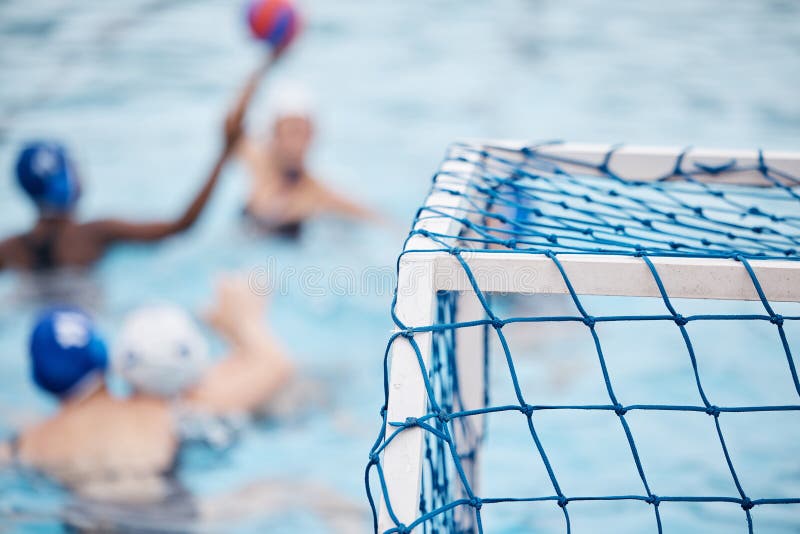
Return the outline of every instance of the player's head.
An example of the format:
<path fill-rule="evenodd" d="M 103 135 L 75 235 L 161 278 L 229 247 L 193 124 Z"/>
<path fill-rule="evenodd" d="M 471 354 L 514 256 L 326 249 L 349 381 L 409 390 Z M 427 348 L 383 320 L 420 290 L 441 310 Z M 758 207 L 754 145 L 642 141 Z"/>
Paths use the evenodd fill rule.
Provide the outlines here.
<path fill-rule="evenodd" d="M 302 167 L 307 152 L 310 146 L 313 136 L 313 106 L 310 94 L 303 86 L 297 84 L 284 83 L 275 85 L 268 103 L 270 109 L 269 116 L 269 126 L 272 132 L 272 144 L 276 157 L 281 158 L 281 163 L 290 166 Z"/>
<path fill-rule="evenodd" d="M 193 319 L 185 310 L 176 306 L 161 304 L 141 307 L 128 315 L 113 350 L 114 369 L 138 392 L 165 397 L 175 397 L 199 381 L 206 369 L 209 361 L 207 342 Z"/>
<path fill-rule="evenodd" d="M 19 154 L 16 166 L 16 174 L 18 183 L 35 204 L 42 215 L 49 216 L 67 214 L 73 210 L 81 194 L 81 185 L 74 166 L 65 147 L 57 142 L 45 141 L 33 141 L 24 145 Z"/>
<path fill-rule="evenodd" d="M 80 309 L 64 307 L 50 309 L 44 312 L 38 317 L 30 338 L 30 354 L 33 380 L 39 388 L 63 400 L 67 400 L 104 382 L 104 375 L 108 362 L 106 347 L 91 318 Z"/>

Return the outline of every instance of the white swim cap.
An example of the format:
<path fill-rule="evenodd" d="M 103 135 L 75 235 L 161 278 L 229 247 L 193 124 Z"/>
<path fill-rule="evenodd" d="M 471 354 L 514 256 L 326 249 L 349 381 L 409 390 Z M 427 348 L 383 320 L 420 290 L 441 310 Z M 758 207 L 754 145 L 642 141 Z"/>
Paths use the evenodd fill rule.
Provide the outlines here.
<path fill-rule="evenodd" d="M 155 305 L 143 307 L 130 313 L 124 322 L 122 330 L 113 351 L 113 366 L 135 390 L 145 393 L 169 397 L 176 396 L 199 381 L 209 363 L 208 344 L 192 317 L 181 308 L 169 305 Z"/>
<path fill-rule="evenodd" d="M 281 119 L 298 117 L 303 118 L 312 119 L 314 114 L 313 98 L 307 88 L 301 84 L 294 82 L 284 81 L 275 83 L 268 92 L 266 106 L 267 104 L 267 111 L 268 123 L 271 125 Z"/>

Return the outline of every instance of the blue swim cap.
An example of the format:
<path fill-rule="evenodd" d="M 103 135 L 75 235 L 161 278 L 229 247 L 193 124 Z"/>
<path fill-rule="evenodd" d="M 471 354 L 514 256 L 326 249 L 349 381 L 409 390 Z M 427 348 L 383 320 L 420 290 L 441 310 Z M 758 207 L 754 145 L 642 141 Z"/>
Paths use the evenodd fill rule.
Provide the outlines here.
<path fill-rule="evenodd" d="M 107 364 L 107 350 L 90 317 L 77 308 L 58 308 L 46 311 L 40 315 L 32 332 L 30 344 L 30 352 L 34 382 L 41 388 L 57 396 L 64 398 L 69 397 L 88 376 L 105 371 Z"/>
<path fill-rule="evenodd" d="M 25 145 L 19 155 L 16 167 L 18 183 L 37 205 L 41 210 L 58 213 L 63 213 L 71 210 L 80 196 L 80 184 L 66 150 L 63 146 L 55 142 L 34 141 Z"/>

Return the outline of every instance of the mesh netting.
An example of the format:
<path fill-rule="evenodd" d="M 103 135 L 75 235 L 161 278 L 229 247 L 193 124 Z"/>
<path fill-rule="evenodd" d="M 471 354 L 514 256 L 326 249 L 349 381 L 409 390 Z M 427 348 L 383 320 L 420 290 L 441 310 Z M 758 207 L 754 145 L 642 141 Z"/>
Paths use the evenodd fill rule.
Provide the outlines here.
<path fill-rule="evenodd" d="M 654 530 L 662 531 L 661 507 L 666 503 L 727 503 L 741 507 L 742 523 L 753 533 L 752 508 L 800 503 L 800 496 L 771 498 L 750 494 L 740 478 L 726 442 L 723 421 L 731 413 L 800 412 L 800 383 L 785 327 L 800 316 L 778 315 L 767 297 L 751 261 L 760 260 L 799 261 L 800 213 L 799 179 L 771 167 L 761 154 L 753 166 L 744 166 L 733 160 L 721 165 L 685 164 L 685 153 L 678 156 L 671 171 L 656 179 L 640 180 L 619 177 L 613 170 L 613 149 L 598 165 L 542 153 L 537 147 L 517 149 L 456 145 L 449 151 L 443 170 L 454 160 L 469 163 L 464 171 L 441 171 L 434 179 L 432 193 L 445 193 L 462 198 L 461 208 L 430 203 L 419 210 L 410 236 L 421 235 L 442 246 L 438 250 L 456 257 L 485 313 L 483 320 L 457 322 L 458 293 L 439 292 L 435 324 L 407 326 L 392 312 L 398 331 L 389 339 L 384 366 L 385 399 L 381 431 L 370 455 L 366 475 L 367 491 L 378 531 L 376 490 L 395 526 L 387 532 L 483 532 L 482 508 L 501 502 L 551 502 L 563 512 L 566 533 L 571 531 L 569 504 L 584 501 L 634 501 L 652 508 Z M 705 390 L 688 324 L 715 321 L 765 322 L 771 324 L 785 356 L 785 370 L 794 387 L 793 399 L 782 405 L 718 406 Z M 537 414 L 554 410 L 579 410 L 616 414 L 642 487 L 638 494 L 581 496 L 564 493 L 537 429 Z M 731 495 L 662 495 L 651 485 L 626 414 L 656 411 L 707 413 L 736 492 Z M 504 329 L 508 324 L 563 322 L 582 323 L 591 336 L 608 402 L 588 405 L 542 405 L 524 396 Z M 682 349 L 691 363 L 698 401 L 695 405 L 627 403 L 616 394 L 597 326 L 605 322 L 662 321 L 673 323 L 683 341 Z M 538 255 L 549 259 L 558 270 L 577 314 L 503 317 L 480 287 L 465 257 L 473 250 Z M 471 485 L 470 462 L 483 437 L 482 426 L 464 423 L 479 415 L 485 419 L 501 412 L 518 412 L 524 416 L 533 452 L 544 467 L 552 491 L 547 494 L 505 497 L 478 494 Z M 759 313 L 682 315 L 668 292 L 652 257 L 722 258 L 737 262 L 748 276 L 762 308 Z M 561 260 L 571 254 L 621 255 L 639 258 L 649 271 L 661 297 L 662 314 L 592 315 L 575 289 Z M 492 405 L 486 391 L 484 408 L 465 410 L 458 384 L 456 345 L 458 329 L 484 327 L 486 359 L 489 337 L 496 336 L 514 389 L 514 404 Z M 424 466 L 418 519 L 406 525 L 398 519 L 387 496 L 381 454 L 394 437 L 413 427 L 424 432 Z M 394 343 L 410 343 L 417 355 L 427 394 L 427 414 L 403 421 L 386 420 L 389 394 L 388 358 Z M 763 179 L 763 187 L 724 184 L 721 178 L 754 171 Z M 457 221 L 458 235 L 448 235 L 421 228 L 431 218 Z M 433 332 L 432 356 L 426 366 L 414 337 L 419 332 Z M 407 246 L 402 255 L 419 253 Z"/>

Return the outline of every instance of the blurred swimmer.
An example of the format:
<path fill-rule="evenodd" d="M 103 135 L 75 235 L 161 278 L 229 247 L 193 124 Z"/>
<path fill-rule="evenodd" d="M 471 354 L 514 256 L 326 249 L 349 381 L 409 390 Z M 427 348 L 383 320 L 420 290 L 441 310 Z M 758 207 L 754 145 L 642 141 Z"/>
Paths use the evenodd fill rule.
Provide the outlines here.
<path fill-rule="evenodd" d="M 207 314 L 207 320 L 230 344 L 230 351 L 213 365 L 209 363 L 207 343 L 187 312 L 175 306 L 163 305 L 145 307 L 131 313 L 125 321 L 121 335 L 113 353 L 114 366 L 125 380 L 138 392 L 175 399 L 180 398 L 182 408 L 217 415 L 247 415 L 259 410 L 282 390 L 294 373 L 294 366 L 277 340 L 262 324 L 264 305 L 262 298 L 250 291 L 245 280 L 234 277 L 225 277 L 218 284 L 216 303 Z"/>
<path fill-rule="evenodd" d="M 38 220 L 30 231 L 0 241 L 0 269 L 9 268 L 24 271 L 44 271 L 59 267 L 86 267 L 99 260 L 110 246 L 122 242 L 148 242 L 157 241 L 189 229 L 197 220 L 207 203 L 222 170 L 241 134 L 242 115 L 233 112 L 225 122 L 224 146 L 202 188 L 180 217 L 172 220 L 149 222 L 135 222 L 119 219 L 103 219 L 87 222 L 79 222 L 75 213 L 82 189 L 78 172 L 65 147 L 55 142 L 36 141 L 26 144 L 20 152 L 16 166 L 17 182 L 34 203 L 38 211 Z"/>
<path fill-rule="evenodd" d="M 292 376 L 293 366 L 278 343 L 261 325 L 263 302 L 237 279 L 229 278 L 220 283 L 217 303 L 209 313 L 209 321 L 231 342 L 231 352 L 212 366 L 209 361 L 206 341 L 192 319 L 182 309 L 166 306 L 145 308 L 133 313 L 126 322 L 114 352 L 115 365 L 134 390 L 134 394 L 125 399 L 114 397 L 107 388 L 105 374 L 109 363 L 105 344 L 88 315 L 76 308 L 58 308 L 42 313 L 31 335 L 30 354 L 34 381 L 39 388 L 57 397 L 60 402 L 59 411 L 44 422 L 31 426 L 0 448 L 0 458 L 37 469 L 84 493 L 92 488 L 105 487 L 107 482 L 134 481 L 135 487 L 154 485 L 173 469 L 181 436 L 181 417 L 189 410 L 215 415 L 233 416 L 253 413 L 275 396 Z"/>
<path fill-rule="evenodd" d="M 64 484 L 75 493 L 61 513 L 65 525 L 83 532 L 176 532 L 195 527 L 222 531 L 233 522 L 260 517 L 269 518 L 299 510 L 317 515 L 334 532 L 344 533 L 362 530 L 366 519 L 360 506 L 340 496 L 336 491 L 314 483 L 276 480 L 254 481 L 234 492 L 198 499 L 175 477 L 181 437 L 174 404 L 174 395 L 185 390 L 200 391 L 203 383 L 232 378 L 238 386 L 250 387 L 236 372 L 216 373 L 208 367 L 206 347 L 199 331 L 189 316 L 177 309 L 164 306 L 148 310 L 161 322 L 159 334 L 142 322 L 144 317 L 138 312 L 131 316 L 120 344 L 134 355 L 123 357 L 123 372 L 137 392 L 126 399 L 114 398 L 105 385 L 108 358 L 105 344 L 90 317 L 77 308 L 61 308 L 45 311 L 38 319 L 31 335 L 30 352 L 33 380 L 40 389 L 58 398 L 60 405 L 55 415 L 20 432 L 14 439 L 0 445 L 0 462 L 38 470 Z M 265 395 L 252 392 L 229 403 L 218 398 L 225 391 L 210 389 L 195 406 L 221 411 L 247 409 Z M 218 325 L 231 325 L 236 305 L 247 303 L 232 293 L 211 313 Z M 125 336 L 156 334 L 156 339 L 137 339 L 131 345 Z M 209 374 L 199 386 L 193 386 L 205 370 Z M 161 369 L 161 373 L 140 372 L 148 367 Z M 278 364 L 275 375 L 283 375 Z"/>
<path fill-rule="evenodd" d="M 0 446 L 0 459 L 39 470 L 81 493 L 103 493 L 106 487 L 133 480 L 137 492 L 160 494 L 165 488 L 162 477 L 173 469 L 178 447 L 178 441 L 168 403 L 154 397 L 136 396 L 126 399 L 114 398 L 106 387 L 105 374 L 108 363 L 106 347 L 93 322 L 86 314 L 76 308 L 60 308 L 47 311 L 40 316 L 31 335 L 30 352 L 33 380 L 40 389 L 59 399 L 58 412 L 46 420 L 25 429 L 9 442 Z"/>
<path fill-rule="evenodd" d="M 313 111 L 310 97 L 303 87 L 291 85 L 277 85 L 269 96 L 268 105 L 270 109 L 268 124 L 269 131 L 266 138 L 245 137 L 238 143 L 237 154 L 245 163 L 252 177 L 252 185 L 243 213 L 247 221 L 260 231 L 294 238 L 299 236 L 303 222 L 318 215 L 331 214 L 358 219 L 381 220 L 378 215 L 345 197 L 325 187 L 307 168 L 307 157 L 312 142 L 314 130 Z M 247 106 L 247 101 L 240 99 L 237 109 Z"/>

